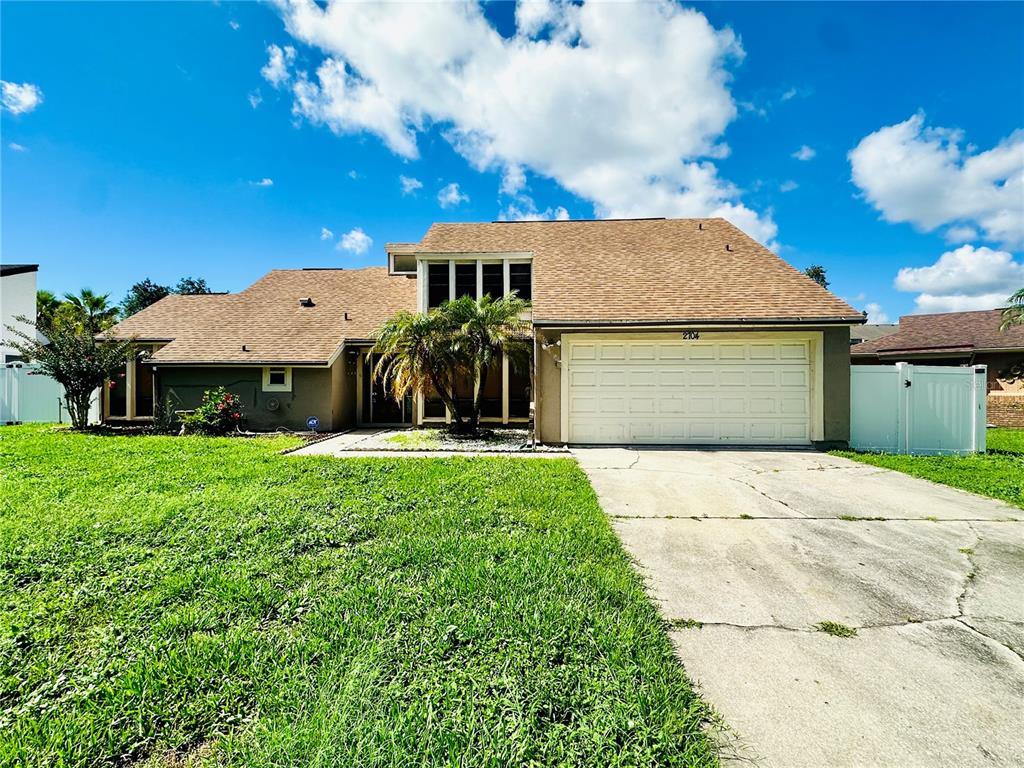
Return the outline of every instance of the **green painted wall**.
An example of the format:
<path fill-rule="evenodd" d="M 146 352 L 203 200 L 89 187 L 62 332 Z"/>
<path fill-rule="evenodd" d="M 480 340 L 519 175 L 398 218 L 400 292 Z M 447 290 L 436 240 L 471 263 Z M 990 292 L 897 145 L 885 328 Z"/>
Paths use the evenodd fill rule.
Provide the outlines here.
<path fill-rule="evenodd" d="M 280 427 L 305 431 L 307 418 L 314 415 L 319 419 L 321 431 L 336 429 L 332 412 L 332 370 L 325 368 L 293 368 L 292 392 L 262 392 L 262 368 L 228 367 L 197 367 L 157 366 L 157 383 L 161 403 L 170 395 L 172 409 L 192 409 L 199 405 L 204 391 L 221 385 L 242 399 L 246 427 L 254 431 L 272 431 Z M 273 397 L 279 404 L 278 410 L 269 410 L 268 403 Z"/>

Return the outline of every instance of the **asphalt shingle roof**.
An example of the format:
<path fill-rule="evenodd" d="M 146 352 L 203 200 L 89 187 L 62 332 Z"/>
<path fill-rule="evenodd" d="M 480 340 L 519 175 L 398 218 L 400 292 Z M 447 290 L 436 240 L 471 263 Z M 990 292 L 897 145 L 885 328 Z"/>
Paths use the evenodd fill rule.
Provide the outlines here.
<path fill-rule="evenodd" d="M 1013 326 L 1004 331 L 999 330 L 1002 317 L 1002 310 L 991 310 L 934 314 L 912 315 L 901 317 L 897 333 L 877 339 L 860 343 L 851 347 L 851 355 L 895 355 L 909 353 L 923 354 L 945 352 L 965 352 L 1004 349 L 1024 349 L 1024 326 Z"/>
<path fill-rule="evenodd" d="M 864 322 L 861 314 L 722 218 L 707 219 L 653 219 L 467 224 L 433 224 L 419 245 L 417 253 L 462 253 L 531 252 L 534 266 L 533 313 L 535 322 L 607 322 L 674 321 L 840 319 L 855 323 Z"/>
<path fill-rule="evenodd" d="M 270 363 L 321 364 L 328 361 L 344 340 L 367 339 L 374 329 L 400 309 L 416 310 L 415 280 L 389 275 L 383 266 L 352 270 L 274 270 L 240 293 L 187 296 L 170 295 L 109 329 L 107 335 L 157 341 L 173 340 L 154 354 L 153 361 L 167 363 Z M 300 306 L 300 298 L 312 298 L 314 307 Z"/>

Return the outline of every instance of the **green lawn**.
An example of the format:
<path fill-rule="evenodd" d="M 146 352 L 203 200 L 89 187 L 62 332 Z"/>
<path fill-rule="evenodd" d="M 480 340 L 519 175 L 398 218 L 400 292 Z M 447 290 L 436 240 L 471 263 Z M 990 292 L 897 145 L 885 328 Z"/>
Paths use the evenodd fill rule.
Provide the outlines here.
<path fill-rule="evenodd" d="M 1024 430 L 1001 428 L 987 430 L 987 453 L 961 457 L 951 456 L 913 456 L 835 451 L 835 454 L 873 465 L 901 471 L 911 475 L 1003 500 L 1020 507 L 1024 507 Z"/>
<path fill-rule="evenodd" d="M 616 765 L 714 765 L 716 756 L 702 729 L 708 715 L 677 664 L 663 625 L 601 511 L 582 471 L 570 460 L 482 458 L 345 460 L 277 455 L 291 440 L 88 436 L 36 427 L 3 427 L 0 441 L 0 765 L 179 765 L 204 763 L 241 766 Z"/>

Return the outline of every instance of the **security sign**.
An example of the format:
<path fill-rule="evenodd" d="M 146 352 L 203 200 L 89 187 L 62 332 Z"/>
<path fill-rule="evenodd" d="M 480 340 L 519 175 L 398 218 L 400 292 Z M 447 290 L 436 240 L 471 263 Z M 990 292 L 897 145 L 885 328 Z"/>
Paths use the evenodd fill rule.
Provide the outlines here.
<path fill-rule="evenodd" d="M 316 431 L 319 426 L 319 419 L 315 416 L 310 416 L 306 422 L 308 429 L 312 431 Z"/>

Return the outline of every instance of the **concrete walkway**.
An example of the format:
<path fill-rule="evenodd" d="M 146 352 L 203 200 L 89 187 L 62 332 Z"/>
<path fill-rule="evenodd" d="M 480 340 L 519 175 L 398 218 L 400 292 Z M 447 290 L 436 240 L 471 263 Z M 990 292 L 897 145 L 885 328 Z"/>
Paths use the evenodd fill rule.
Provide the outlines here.
<path fill-rule="evenodd" d="M 809 451 L 579 449 L 574 451 L 625 546 L 636 560 L 666 618 L 677 623 L 671 637 L 689 674 L 732 731 L 726 738 L 724 755 L 766 766 L 1020 766 L 1024 758 L 1024 510 L 890 471 Z M 824 620 L 857 628 L 856 637 L 834 637 L 813 628 Z M 702 622 L 702 628 L 682 628 L 687 619 Z"/>
<path fill-rule="evenodd" d="M 511 458 L 571 458 L 570 453 L 551 451 L 526 452 L 508 451 L 396 450 L 361 450 L 358 446 L 377 434 L 391 429 L 366 428 L 352 430 L 290 452 L 289 456 L 323 456 L 327 455 L 342 458 L 389 457 L 396 458 L 447 458 L 455 456 L 501 456 Z"/>

